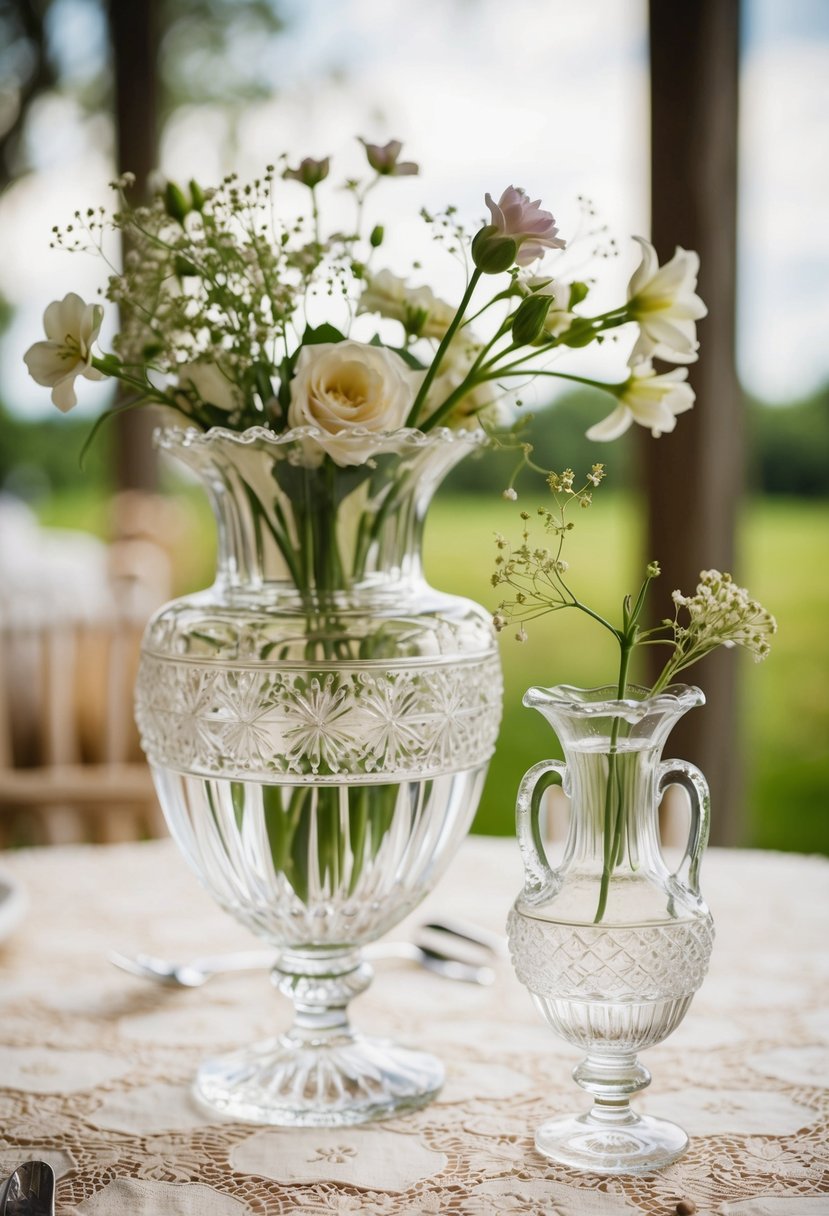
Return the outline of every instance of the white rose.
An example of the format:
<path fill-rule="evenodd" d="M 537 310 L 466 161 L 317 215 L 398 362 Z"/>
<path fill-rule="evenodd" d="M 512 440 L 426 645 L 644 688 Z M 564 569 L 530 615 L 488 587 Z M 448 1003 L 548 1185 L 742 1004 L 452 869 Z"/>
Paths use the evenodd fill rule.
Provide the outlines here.
<path fill-rule="evenodd" d="M 347 340 L 340 343 L 324 343 L 302 347 L 291 387 L 291 401 L 288 412 L 289 427 L 314 426 L 321 434 L 316 442 L 340 467 L 364 463 L 371 452 L 352 434 L 358 427 L 377 433 L 396 430 L 404 425 L 414 400 L 416 388 L 416 376 L 395 352 L 382 347 Z"/>

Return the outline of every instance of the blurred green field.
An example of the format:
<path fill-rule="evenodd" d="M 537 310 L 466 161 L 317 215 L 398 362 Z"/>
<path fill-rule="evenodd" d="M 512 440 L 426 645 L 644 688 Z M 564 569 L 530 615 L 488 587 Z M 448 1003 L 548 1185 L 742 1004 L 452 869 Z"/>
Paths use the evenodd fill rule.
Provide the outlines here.
<path fill-rule="evenodd" d="M 829 502 L 767 498 L 745 504 L 740 535 L 741 566 L 733 573 L 778 617 L 779 629 L 770 658 L 757 666 L 739 651 L 732 657 L 739 666 L 742 740 L 746 796 L 744 845 L 829 854 L 829 566 L 823 558 L 829 533 Z M 551 731 L 539 715 L 520 706 L 523 692 L 530 684 L 570 683 L 588 685 L 613 681 L 618 659 L 612 639 L 581 614 L 564 612 L 532 623 L 527 644 L 516 643 L 510 630 L 501 635 L 505 685 L 505 709 L 501 735 L 475 825 L 480 832 L 511 834 L 516 786 L 525 769 L 543 757 L 557 754 Z M 507 503 L 497 497 L 439 495 L 430 513 L 425 540 L 425 571 L 435 586 L 468 596 L 493 609 L 499 596 L 489 583 L 494 557 L 493 533 L 498 530 L 516 538 L 520 530 L 519 507 L 533 511 L 533 502 Z M 580 514 L 569 555 L 571 584 L 590 605 L 617 618 L 622 595 L 636 583 L 643 516 L 631 494 L 602 492 L 591 510 Z M 214 538 L 210 511 L 197 490 L 188 490 L 182 497 L 184 524 L 176 572 L 177 591 L 200 586 L 210 581 Z M 44 523 L 106 532 L 106 501 L 86 493 L 55 498 L 39 512 Z"/>

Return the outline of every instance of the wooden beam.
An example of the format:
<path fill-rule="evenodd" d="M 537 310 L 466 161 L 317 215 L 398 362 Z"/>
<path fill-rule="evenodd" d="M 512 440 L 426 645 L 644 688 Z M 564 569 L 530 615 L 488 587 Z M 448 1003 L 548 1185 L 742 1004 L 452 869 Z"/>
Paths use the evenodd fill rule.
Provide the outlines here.
<path fill-rule="evenodd" d="M 693 411 L 680 417 L 675 433 L 642 443 L 649 507 L 647 559 L 658 558 L 662 568 L 657 616 L 671 615 L 668 597 L 673 589 L 693 590 L 700 570 L 713 567 L 734 572 L 737 511 L 743 484 L 743 407 L 735 369 L 736 228 L 739 40 L 739 0 L 650 0 L 652 236 L 661 261 L 671 256 L 676 245 L 697 250 L 701 258 L 699 290 L 710 312 L 699 328 L 700 360 L 689 369 L 697 400 Z M 739 744 L 736 735 L 736 655 L 720 650 L 694 669 L 688 677 L 703 688 L 709 701 L 704 709 L 693 711 L 671 736 L 670 751 L 699 765 L 711 785 L 713 810 L 712 841 L 737 844 L 741 837 Z"/>
<path fill-rule="evenodd" d="M 136 195 L 144 195 L 149 174 L 157 167 L 159 123 L 158 47 L 159 25 L 158 0 L 109 0 L 108 10 L 113 62 L 117 168 L 119 174 L 128 170 L 136 175 Z M 156 490 L 157 486 L 157 458 L 152 446 L 155 410 L 140 408 L 124 412 L 114 420 L 116 481 L 120 489 Z"/>

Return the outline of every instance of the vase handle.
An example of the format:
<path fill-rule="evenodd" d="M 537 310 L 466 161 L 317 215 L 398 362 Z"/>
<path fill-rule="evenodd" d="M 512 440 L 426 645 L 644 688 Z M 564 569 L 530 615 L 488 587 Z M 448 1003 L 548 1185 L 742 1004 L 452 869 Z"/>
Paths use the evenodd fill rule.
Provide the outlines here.
<path fill-rule="evenodd" d="M 708 785 L 701 771 L 691 763 L 679 760 L 670 760 L 659 765 L 658 794 L 660 800 L 668 786 L 677 785 L 685 789 L 689 797 L 691 816 L 689 836 L 684 854 L 675 872 L 675 877 L 696 896 L 700 896 L 699 869 L 703 851 L 707 843 L 710 824 L 710 797 Z"/>
<path fill-rule="evenodd" d="M 534 893 L 547 888 L 552 878 L 553 873 L 548 861 L 539 825 L 539 813 L 542 796 L 553 783 L 564 786 L 566 771 L 565 763 L 555 760 L 545 760 L 534 765 L 526 772 L 519 786 L 516 803 L 516 830 L 525 870 L 525 892 Z"/>

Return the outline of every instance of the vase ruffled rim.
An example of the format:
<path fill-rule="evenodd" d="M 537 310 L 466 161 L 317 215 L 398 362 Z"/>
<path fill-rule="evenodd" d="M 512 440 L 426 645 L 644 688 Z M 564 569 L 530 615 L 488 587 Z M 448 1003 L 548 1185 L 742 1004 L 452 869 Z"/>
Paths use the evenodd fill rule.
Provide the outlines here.
<path fill-rule="evenodd" d="M 628 691 L 633 694 L 619 699 L 616 684 L 585 688 L 563 684 L 549 687 L 532 686 L 525 693 L 521 703 L 526 707 L 562 711 L 572 716 L 582 718 L 605 717 L 621 717 L 631 722 L 640 721 L 655 713 L 683 713 L 687 710 L 705 704 L 705 695 L 699 687 L 691 685 L 673 684 L 655 694 L 642 685 L 628 684 Z"/>
<path fill-rule="evenodd" d="M 223 427 L 212 427 L 205 431 L 193 426 L 165 426 L 156 429 L 153 437 L 156 448 L 167 451 L 184 447 L 209 449 L 213 446 L 231 444 L 241 447 L 293 448 L 309 442 L 318 443 L 322 452 L 325 442 L 335 439 L 338 444 L 361 446 L 367 460 L 377 455 L 427 450 L 452 443 L 464 445 L 471 450 L 488 446 L 489 436 L 479 427 L 474 429 L 437 427 L 427 432 L 409 426 L 390 431 L 375 431 L 360 427 L 333 433 L 324 432 L 313 426 L 296 427 L 282 432 L 276 432 L 264 426 L 251 427 L 241 431 Z"/>

